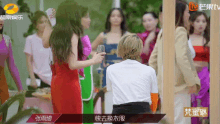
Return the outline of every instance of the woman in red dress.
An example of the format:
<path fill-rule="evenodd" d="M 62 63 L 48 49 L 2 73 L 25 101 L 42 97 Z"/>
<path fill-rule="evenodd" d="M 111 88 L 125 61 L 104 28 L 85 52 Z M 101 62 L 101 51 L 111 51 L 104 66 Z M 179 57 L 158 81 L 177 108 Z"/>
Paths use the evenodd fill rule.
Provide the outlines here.
<path fill-rule="evenodd" d="M 84 61 L 78 61 L 82 60 L 83 54 L 81 42 L 80 37 L 83 33 L 83 29 L 81 23 L 81 16 L 79 6 L 74 2 L 68 1 L 64 1 L 66 2 L 61 3 L 58 8 L 56 14 L 56 24 L 52 30 L 48 24 L 45 28 L 43 42 L 44 40 L 44 47 L 51 47 L 53 52 L 54 63 L 52 66 L 52 73 L 53 73 L 51 85 L 51 90 L 54 113 L 69 114 L 82 114 L 82 100 L 80 83 L 79 82 L 78 69 L 84 68 L 91 65 L 101 63 L 104 58 L 105 53 L 96 53 L 92 59 Z"/>

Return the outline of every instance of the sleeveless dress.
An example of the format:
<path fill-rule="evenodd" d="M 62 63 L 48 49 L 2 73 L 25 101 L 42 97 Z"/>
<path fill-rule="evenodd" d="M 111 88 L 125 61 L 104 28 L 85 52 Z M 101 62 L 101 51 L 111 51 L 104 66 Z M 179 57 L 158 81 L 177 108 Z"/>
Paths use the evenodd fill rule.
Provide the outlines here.
<path fill-rule="evenodd" d="M 51 89 L 52 101 L 54 113 L 69 114 L 82 114 L 82 100 L 81 89 L 79 81 L 78 69 L 72 70 L 70 70 L 69 65 L 66 63 L 62 64 L 58 64 L 58 62 L 55 62 L 55 64 L 51 65 L 52 75 Z"/>
<path fill-rule="evenodd" d="M 102 62 L 101 67 L 103 70 L 103 72 L 101 72 L 102 80 L 102 87 L 105 87 L 106 85 L 106 70 L 109 65 L 117 63 L 121 61 L 122 59 L 119 57 L 117 57 L 117 48 L 118 44 L 114 43 L 116 44 L 107 44 L 107 35 L 108 34 L 104 33 L 103 45 L 105 46 L 105 51 L 106 53 L 104 63 L 106 64 L 103 64 Z M 99 72 L 100 74 L 100 71 Z"/>

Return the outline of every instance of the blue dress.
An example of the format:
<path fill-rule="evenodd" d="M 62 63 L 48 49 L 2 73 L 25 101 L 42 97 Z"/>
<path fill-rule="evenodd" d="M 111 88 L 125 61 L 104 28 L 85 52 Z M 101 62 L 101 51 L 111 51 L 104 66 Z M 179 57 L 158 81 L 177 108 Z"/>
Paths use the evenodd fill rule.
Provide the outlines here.
<path fill-rule="evenodd" d="M 101 71 L 97 71 L 100 73 L 101 73 L 102 83 L 102 87 L 105 87 L 106 85 L 106 70 L 109 65 L 117 63 L 122 61 L 123 60 L 119 57 L 117 57 L 117 48 L 118 44 L 107 44 L 107 37 L 106 35 L 108 34 L 104 33 L 103 45 L 105 46 L 105 51 L 106 53 L 104 61 L 102 64 L 101 63 L 101 68 L 105 70 Z M 103 64 L 104 62 L 105 64 L 106 67 L 102 66 L 105 65 Z"/>

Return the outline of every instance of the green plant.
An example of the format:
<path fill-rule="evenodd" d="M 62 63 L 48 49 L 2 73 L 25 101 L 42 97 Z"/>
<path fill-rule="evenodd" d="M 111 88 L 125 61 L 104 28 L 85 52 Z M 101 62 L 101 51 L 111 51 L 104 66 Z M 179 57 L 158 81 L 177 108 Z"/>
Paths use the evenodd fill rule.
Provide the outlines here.
<path fill-rule="evenodd" d="M 24 0 L 18 0 L 17 3 L 19 7 L 19 12 L 22 13 L 27 13 L 28 15 L 28 17 L 30 20 L 32 22 L 33 12 L 30 11 L 30 8 L 27 3 L 24 2 Z M 27 32 L 23 34 L 24 37 L 28 37 L 26 36 L 33 34 L 34 29 L 33 24 L 32 24 L 28 26 L 30 27 L 29 28 Z"/>
<path fill-rule="evenodd" d="M 143 26 L 142 25 L 142 18 L 143 14 L 147 11 L 154 11 L 155 13 L 159 13 L 159 6 L 161 5 L 162 1 L 163 0 L 129 0 L 129 3 L 128 0 L 121 0 L 121 7 L 123 10 L 125 14 L 126 18 L 127 25 L 130 32 L 135 33 L 144 32 L 145 30 Z"/>

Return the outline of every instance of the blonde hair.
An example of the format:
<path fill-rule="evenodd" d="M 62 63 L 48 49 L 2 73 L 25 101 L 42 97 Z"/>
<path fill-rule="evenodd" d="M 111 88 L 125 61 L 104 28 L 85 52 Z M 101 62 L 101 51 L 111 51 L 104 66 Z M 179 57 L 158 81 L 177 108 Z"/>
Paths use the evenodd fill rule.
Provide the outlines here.
<path fill-rule="evenodd" d="M 143 44 L 141 39 L 135 34 L 131 33 L 132 34 L 128 34 L 122 37 L 119 42 L 117 50 L 117 55 L 120 57 L 122 57 L 122 59 L 127 60 L 125 59 L 139 60 L 140 58 L 141 53 L 143 48 Z"/>

